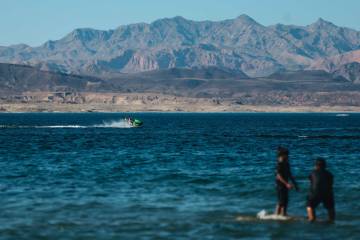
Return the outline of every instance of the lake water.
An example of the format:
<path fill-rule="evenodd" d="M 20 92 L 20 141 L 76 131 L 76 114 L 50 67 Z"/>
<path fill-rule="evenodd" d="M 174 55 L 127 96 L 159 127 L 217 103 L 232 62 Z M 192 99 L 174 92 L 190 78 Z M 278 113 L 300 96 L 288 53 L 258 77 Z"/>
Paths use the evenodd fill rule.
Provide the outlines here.
<path fill-rule="evenodd" d="M 130 128 L 121 120 L 126 114 L 59 114 L 42 113 L 38 114 L 0 114 L 0 239 L 237 239 L 242 238 L 275 239 L 311 239 L 315 238 L 338 239 L 360 239 L 360 115 L 314 114 L 174 114 L 149 113 L 132 115 L 143 120 L 145 124 L 142 128 Z M 292 216 L 305 217 L 305 202 L 308 186 L 307 177 L 311 171 L 314 159 L 319 156 L 327 158 L 330 169 L 335 176 L 337 219 L 335 224 L 320 223 L 310 224 L 304 220 L 290 221 L 268 221 L 255 219 L 256 214 L 262 210 L 273 211 L 276 201 L 274 179 L 275 151 L 279 144 L 290 148 L 293 172 L 300 184 L 301 192 L 291 192 L 289 212 Z M 326 213 L 321 206 L 318 212 L 320 219 L 326 219 Z M 252 220 L 238 221 L 239 216 L 254 216 Z"/>

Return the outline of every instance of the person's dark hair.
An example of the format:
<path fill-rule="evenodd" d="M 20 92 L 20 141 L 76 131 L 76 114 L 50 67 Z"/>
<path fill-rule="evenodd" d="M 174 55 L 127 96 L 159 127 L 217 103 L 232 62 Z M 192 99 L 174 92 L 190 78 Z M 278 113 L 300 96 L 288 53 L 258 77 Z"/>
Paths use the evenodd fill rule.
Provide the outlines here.
<path fill-rule="evenodd" d="M 286 148 L 280 146 L 279 148 L 278 146 L 277 152 L 277 156 L 280 157 L 288 157 L 289 155 L 289 150 Z"/>
<path fill-rule="evenodd" d="M 315 165 L 319 168 L 322 169 L 326 169 L 326 160 L 322 158 L 318 158 L 316 161 Z"/>

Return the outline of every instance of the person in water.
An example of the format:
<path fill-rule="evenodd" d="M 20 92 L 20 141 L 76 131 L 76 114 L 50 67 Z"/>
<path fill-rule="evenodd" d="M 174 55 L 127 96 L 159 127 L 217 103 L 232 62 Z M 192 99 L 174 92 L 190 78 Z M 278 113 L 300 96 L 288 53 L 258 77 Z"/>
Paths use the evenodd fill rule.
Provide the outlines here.
<path fill-rule="evenodd" d="M 317 159 L 315 164 L 315 168 L 309 177 L 310 181 L 310 189 L 309 194 L 307 200 L 307 206 L 308 220 L 312 222 L 316 220 L 315 210 L 321 202 L 328 212 L 329 221 L 333 222 L 335 219 L 335 206 L 333 190 L 333 176 L 326 168 L 326 161 L 321 158 Z"/>
<path fill-rule="evenodd" d="M 289 152 L 287 148 L 279 147 L 277 151 L 277 161 L 278 159 L 276 170 L 276 186 L 278 202 L 276 208 L 275 214 L 285 216 L 287 215 L 287 210 L 289 198 L 289 190 L 295 188 L 296 191 L 298 191 L 298 187 L 294 177 L 291 172 L 289 161 Z M 292 184 L 289 182 L 291 180 Z"/>

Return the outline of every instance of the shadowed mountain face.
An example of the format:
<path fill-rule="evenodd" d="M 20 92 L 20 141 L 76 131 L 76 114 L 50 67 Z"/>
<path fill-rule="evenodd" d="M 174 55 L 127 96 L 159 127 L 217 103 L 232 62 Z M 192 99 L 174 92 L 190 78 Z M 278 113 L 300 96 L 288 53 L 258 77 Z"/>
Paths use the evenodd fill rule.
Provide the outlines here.
<path fill-rule="evenodd" d="M 200 87 L 203 83 L 216 81 L 221 89 L 228 89 L 228 85 L 220 86 L 222 82 L 235 82 L 242 79 L 250 79 L 243 72 L 236 72 L 226 69 L 221 69 L 213 67 L 206 68 L 180 69 L 174 69 L 158 70 L 140 73 L 128 74 L 120 74 L 115 78 L 103 80 L 94 77 L 90 77 L 53 72 L 43 71 L 33 67 L 21 65 L 5 64 L 0 64 L 0 92 L 4 95 L 20 94 L 28 92 L 113 92 L 124 93 L 131 92 L 144 93 L 142 92 L 171 93 L 166 89 L 177 89 L 176 94 L 186 96 L 190 90 Z"/>
<path fill-rule="evenodd" d="M 310 95 L 319 92 L 348 92 L 360 90 L 360 85 L 357 85 L 346 79 L 323 71 L 306 71 L 280 72 L 265 78 L 250 78 L 232 73 L 215 75 L 204 78 L 204 73 L 210 70 L 198 69 L 170 69 L 166 70 L 155 71 L 133 74 L 125 74 L 121 76 L 107 80 L 109 84 L 119 89 L 123 92 L 132 93 L 154 93 L 174 95 L 179 96 L 208 98 L 233 98 L 239 95 L 248 94 L 255 94 L 257 99 L 272 98 L 272 93 L 277 92 L 280 96 L 288 93 L 306 93 Z M 273 96 L 275 102 L 279 96 Z"/>
<path fill-rule="evenodd" d="M 345 64 L 341 66 L 334 71 L 333 74 L 338 77 L 342 77 L 347 79 L 352 82 L 358 84 L 360 83 L 360 63 L 356 62 L 352 62 L 352 63 Z"/>
<path fill-rule="evenodd" d="M 121 73 L 135 73 L 160 69 L 204 67 L 209 66 L 237 71 L 241 71 L 250 76 L 266 76 L 284 69 L 291 70 L 298 70 L 306 68 L 318 60 L 360 49 L 360 32 L 346 28 L 339 27 L 321 19 L 309 26 L 296 26 L 278 25 L 266 27 L 245 15 L 234 19 L 216 22 L 207 21 L 197 22 L 178 17 L 167 19 L 162 19 L 149 24 L 142 23 L 122 26 L 114 30 L 102 31 L 91 29 L 78 29 L 57 41 L 49 41 L 38 47 L 31 47 L 24 45 L 18 45 L 7 47 L 0 47 L 0 62 L 28 64 L 39 67 L 44 70 L 58 71 L 66 73 L 82 74 L 112 78 Z"/>
<path fill-rule="evenodd" d="M 41 71 L 36 68 L 21 65 L 5 64 L 0 64 L 0 103 L 32 103 L 91 104 L 95 103 L 126 104 L 147 104 L 149 99 L 144 100 L 144 95 L 151 94 L 151 104 L 163 104 L 161 96 L 170 95 L 172 104 L 178 96 L 189 98 L 187 104 L 192 105 L 195 98 L 205 99 L 217 105 L 223 100 L 236 105 L 260 105 L 277 106 L 281 105 L 294 106 L 320 106 L 324 105 L 333 106 L 358 106 L 360 102 L 360 84 L 354 84 L 355 80 L 351 81 L 339 76 L 322 71 L 282 71 L 265 78 L 250 78 L 240 71 L 235 71 L 213 67 L 165 69 L 139 73 L 119 74 L 115 77 L 102 80 L 92 77 L 85 77 L 54 72 Z M 128 100 L 129 93 L 133 93 L 134 97 Z"/>
<path fill-rule="evenodd" d="M 178 68 L 162 70 L 157 70 L 139 73 L 121 74 L 113 78 L 102 80 L 97 78 L 43 71 L 28 66 L 8 64 L 0 64 L 0 91 L 3 95 L 22 94 L 29 92 L 91 92 L 114 93 L 151 93 L 166 94 L 189 97 L 210 97 L 231 98 L 239 94 L 247 93 L 251 92 L 255 93 L 282 92 L 308 92 L 306 93 L 319 92 L 352 91 L 360 89 L 360 85 L 357 85 L 343 77 L 323 71 L 295 71 L 291 72 L 285 71 L 276 73 L 266 78 L 250 78 L 241 72 L 235 72 L 228 69 L 221 69 L 213 67 L 191 68 Z"/>
<path fill-rule="evenodd" d="M 0 64 L 0 93 L 3 95 L 8 95 L 21 93 L 29 91 L 35 92 L 40 91 L 50 91 L 54 92 L 59 91 L 73 91 L 77 92 L 92 91 L 96 92 L 97 91 L 105 90 L 108 88 L 103 81 L 92 77 L 85 77 L 60 73 L 41 71 L 33 67 L 9 64 Z"/>

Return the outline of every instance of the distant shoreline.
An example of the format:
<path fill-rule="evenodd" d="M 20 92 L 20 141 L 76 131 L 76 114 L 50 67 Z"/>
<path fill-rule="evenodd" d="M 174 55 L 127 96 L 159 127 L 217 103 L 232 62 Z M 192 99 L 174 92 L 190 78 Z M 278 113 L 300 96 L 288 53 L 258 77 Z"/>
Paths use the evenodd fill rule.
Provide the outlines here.
<path fill-rule="evenodd" d="M 226 104 L 222 105 L 200 104 L 196 103 L 192 105 L 188 104 L 161 104 L 157 105 L 137 104 L 120 105 L 112 104 L 58 104 L 44 103 L 34 104 L 26 103 L 28 104 L 16 103 L 8 103 L 4 104 L 0 104 L 0 113 L 47 113 L 45 112 L 54 113 L 84 113 L 88 112 L 101 113 L 118 113 L 135 112 L 143 113 L 147 112 L 149 113 L 153 112 L 166 113 L 360 113 L 360 107 L 352 106 L 322 106 L 318 107 L 310 106 L 261 106 L 245 105 L 235 106 Z"/>

